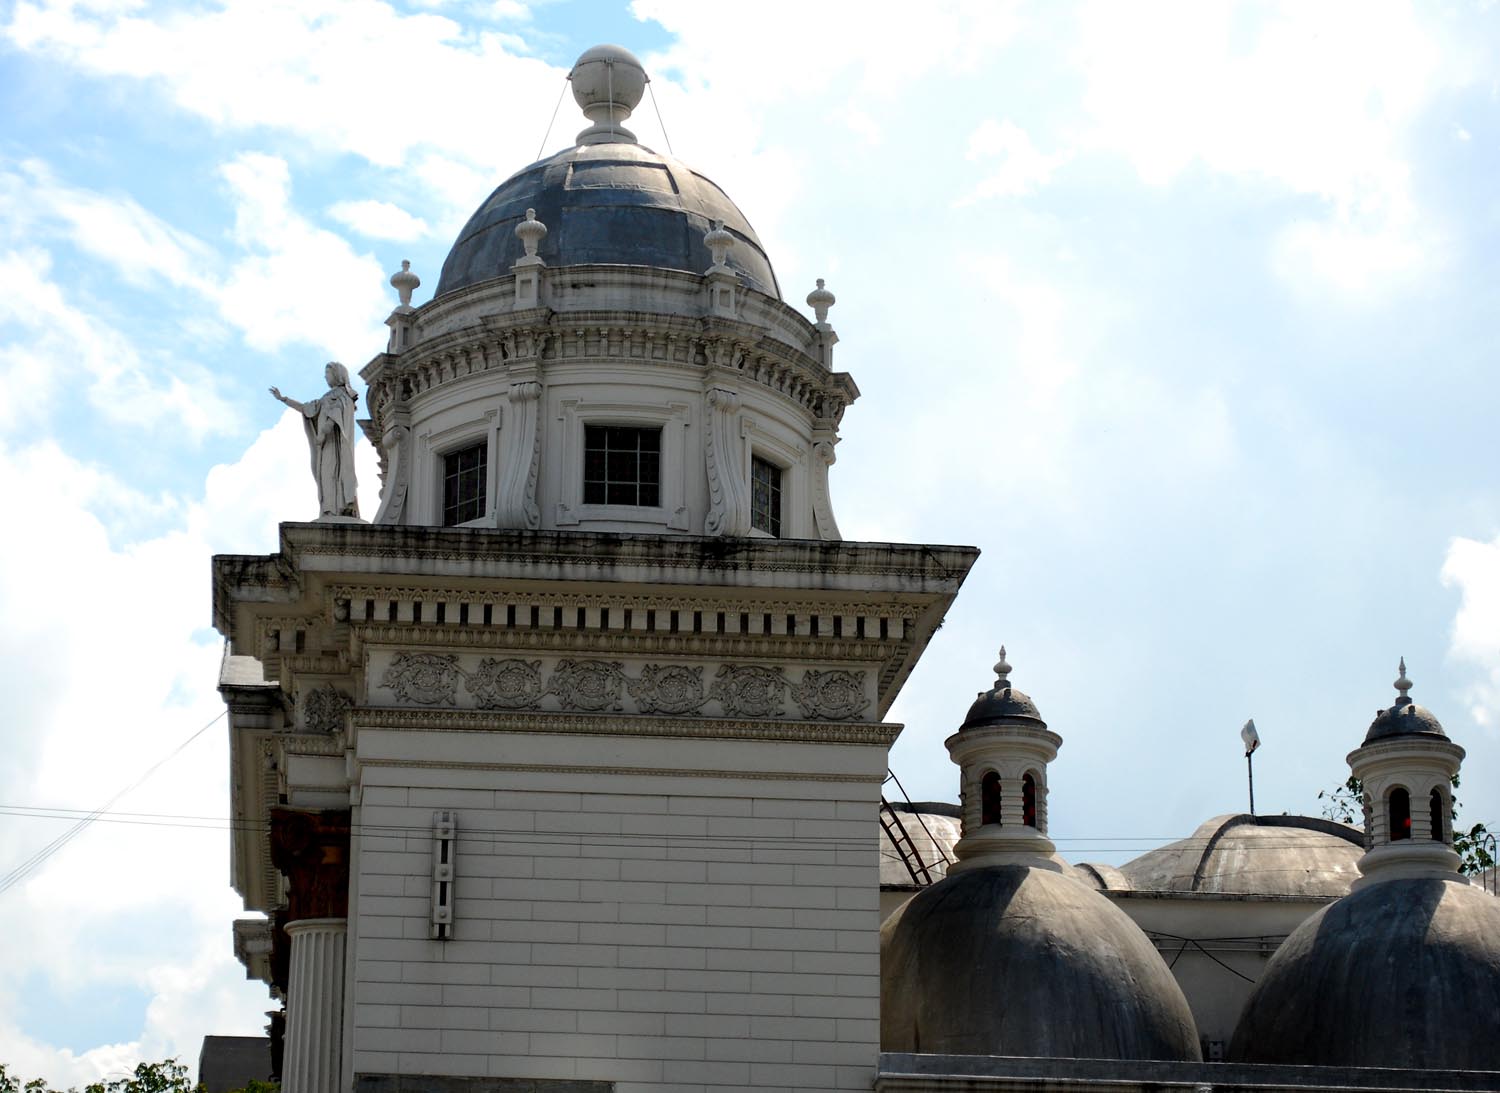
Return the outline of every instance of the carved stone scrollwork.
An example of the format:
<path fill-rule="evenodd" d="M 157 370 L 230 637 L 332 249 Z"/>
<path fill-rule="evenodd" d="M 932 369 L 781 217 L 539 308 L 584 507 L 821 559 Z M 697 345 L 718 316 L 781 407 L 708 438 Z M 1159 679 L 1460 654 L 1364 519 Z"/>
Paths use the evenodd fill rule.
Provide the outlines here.
<path fill-rule="evenodd" d="M 454 705 L 457 682 L 463 674 L 457 665 L 457 656 L 449 654 L 399 653 L 382 676 L 381 686 L 389 689 L 399 700 L 415 702 L 424 705 Z"/>
<path fill-rule="evenodd" d="M 540 511 L 536 501 L 541 445 L 541 434 L 538 403 L 542 393 L 542 385 L 536 381 L 512 383 L 507 395 L 511 406 L 502 435 L 504 452 L 497 504 L 497 527 L 535 529 L 540 528 Z"/>
<path fill-rule="evenodd" d="M 626 682 L 629 692 L 636 701 L 641 713 L 685 714 L 698 711 L 707 699 L 703 685 L 702 668 L 679 665 L 646 665 L 638 679 Z"/>
<path fill-rule="evenodd" d="M 301 709 L 303 726 L 310 732 L 333 734 L 343 729 L 345 715 L 353 704 L 329 683 L 302 694 Z"/>
<path fill-rule="evenodd" d="M 544 692 L 540 669 L 541 661 L 528 661 L 517 658 L 485 658 L 479 662 L 476 672 L 466 675 L 465 686 L 479 707 L 485 709 L 521 709 L 534 708 Z"/>
<path fill-rule="evenodd" d="M 387 467 L 382 477 L 381 503 L 375 518 L 376 524 L 398 524 L 402 521 L 410 480 L 410 429 L 402 424 L 393 424 L 385 430 L 381 440 L 382 455 Z"/>
<path fill-rule="evenodd" d="M 705 534 L 712 536 L 743 536 L 749 533 L 749 501 L 735 419 L 740 403 L 739 395 L 728 388 L 712 387 L 704 394 L 708 427 L 705 431 L 705 454 L 709 496 L 709 510 L 705 520 Z"/>
<path fill-rule="evenodd" d="M 726 664 L 721 666 L 709 691 L 709 697 L 717 699 L 729 716 L 764 717 L 782 713 L 784 695 L 789 683 L 781 669 L 754 665 L 736 665 Z"/>
<path fill-rule="evenodd" d="M 864 671 L 837 670 L 809 670 L 804 673 L 802 680 L 794 689 L 792 694 L 805 717 L 833 720 L 848 720 L 870 704 L 864 690 Z"/>
<path fill-rule="evenodd" d="M 828 478 L 829 467 L 836 461 L 833 439 L 822 439 L 813 444 L 813 459 L 811 469 L 811 499 L 816 530 L 820 539 L 838 542 L 842 537 L 832 512 Z"/>
<path fill-rule="evenodd" d="M 559 703 L 564 710 L 578 709 L 592 711 L 621 709 L 622 688 L 628 681 L 621 662 L 609 662 L 594 660 L 577 661 L 564 658 L 558 665 L 548 682 L 545 693 L 557 696 Z"/>

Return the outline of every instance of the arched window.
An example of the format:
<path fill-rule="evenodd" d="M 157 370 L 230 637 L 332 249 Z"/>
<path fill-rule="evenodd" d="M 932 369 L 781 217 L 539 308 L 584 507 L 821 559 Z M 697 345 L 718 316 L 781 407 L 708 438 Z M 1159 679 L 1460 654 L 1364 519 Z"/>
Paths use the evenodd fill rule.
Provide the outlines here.
<path fill-rule="evenodd" d="M 989 771 L 984 774 L 981 784 L 981 825 L 996 824 L 1001 823 L 1001 782 L 998 773 L 994 771 Z"/>
<path fill-rule="evenodd" d="M 1033 828 L 1037 828 L 1036 797 L 1036 783 L 1033 774 L 1029 772 L 1024 775 L 1022 786 L 1023 806 L 1023 823 Z"/>
<path fill-rule="evenodd" d="M 1390 839 L 1394 841 L 1409 839 L 1412 833 L 1410 802 L 1409 793 L 1405 788 L 1397 788 L 1392 790 L 1389 797 L 1389 807 Z"/>
<path fill-rule="evenodd" d="M 1442 792 L 1434 786 L 1430 794 L 1430 808 L 1431 838 L 1436 841 L 1445 841 L 1446 831 L 1444 802 Z"/>

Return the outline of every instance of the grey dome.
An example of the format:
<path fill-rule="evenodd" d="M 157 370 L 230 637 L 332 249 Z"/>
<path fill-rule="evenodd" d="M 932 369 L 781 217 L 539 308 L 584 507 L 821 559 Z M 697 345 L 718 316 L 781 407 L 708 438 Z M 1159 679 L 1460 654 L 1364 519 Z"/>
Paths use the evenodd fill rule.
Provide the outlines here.
<path fill-rule="evenodd" d="M 1303 897 L 1338 897 L 1346 894 L 1359 875 L 1358 862 L 1364 852 L 1363 834 L 1357 829 L 1334 821 L 1304 816 L 1257 816 L 1242 814 L 1213 817 L 1199 826 L 1192 836 L 1149 852 L 1119 868 L 1133 890 Z"/>
<path fill-rule="evenodd" d="M 1246 1004 L 1228 1053 L 1234 1061 L 1280 1064 L 1500 1071 L 1500 899 L 1464 883 L 1436 878 L 1402 878 L 1371 884 L 1320 910 L 1291 934 L 1272 958 Z"/>
<path fill-rule="evenodd" d="M 1007 721 L 1031 721 L 1045 729 L 1045 725 L 1033 700 L 1027 695 L 1013 688 L 1007 682 L 999 682 L 989 691 L 980 693 L 970 708 L 960 730 L 975 728 Z"/>
<path fill-rule="evenodd" d="M 713 262 L 703 238 L 717 219 L 736 238 L 726 262 L 751 288 L 779 298 L 779 289 L 770 263 L 752 227 L 719 186 L 680 162 L 633 143 L 615 141 L 573 147 L 525 168 L 500 185 L 470 218 L 445 260 L 435 296 L 508 274 L 525 249 L 513 231 L 530 207 L 547 229 L 537 254 L 550 267 L 590 264 L 627 264 L 703 273 Z"/>
<path fill-rule="evenodd" d="M 1428 710 L 1404 697 L 1390 708 L 1379 711 L 1369 728 L 1364 743 L 1368 744 L 1378 740 L 1401 735 L 1420 734 L 1433 735 L 1447 739 L 1446 733 L 1437 718 Z"/>
<path fill-rule="evenodd" d="M 1185 998 L 1162 959 L 1140 929 L 1109 900 L 1072 878 L 1043 869 L 1011 865 L 969 869 L 921 891 L 887 921 L 881 936 L 881 1048 L 888 1052 L 1087 1058 L 1199 1060 L 1197 1030 Z"/>

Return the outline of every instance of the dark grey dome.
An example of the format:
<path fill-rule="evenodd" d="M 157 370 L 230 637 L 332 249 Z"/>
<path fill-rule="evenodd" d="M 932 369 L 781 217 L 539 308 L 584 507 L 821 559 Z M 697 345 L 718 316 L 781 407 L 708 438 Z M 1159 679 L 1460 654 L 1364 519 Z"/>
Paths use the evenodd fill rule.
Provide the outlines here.
<path fill-rule="evenodd" d="M 1045 725 L 1033 700 L 1027 695 L 1013 688 L 1007 683 L 997 682 L 996 687 L 989 691 L 980 693 L 970 708 L 960 730 L 969 729 L 1011 720 L 1031 721 L 1045 729 Z"/>
<path fill-rule="evenodd" d="M 1364 740 L 1366 744 L 1382 739 L 1399 735 L 1424 734 L 1446 738 L 1446 734 L 1438 719 L 1428 710 L 1404 697 L 1394 705 L 1378 713 L 1371 725 Z"/>
<path fill-rule="evenodd" d="M 969 870 L 922 890 L 887 921 L 881 936 L 881 1047 L 890 1052 L 1085 1058 L 1199 1060 L 1197 1030 L 1187 1002 L 1167 967 L 1142 931 L 1108 899 L 1068 876 L 1019 864 Z"/>
<path fill-rule="evenodd" d="M 1300 816 L 1258 816 L 1241 814 L 1215 817 L 1201 824 L 1192 836 L 1150 851 L 1119 868 L 1133 890 L 1308 897 L 1337 897 L 1345 895 L 1359 875 L 1358 863 L 1365 850 L 1361 831 L 1330 820 Z"/>
<path fill-rule="evenodd" d="M 701 273 L 713 264 L 703 238 L 717 219 L 736 238 L 726 262 L 750 287 L 779 299 L 779 289 L 770 263 L 753 229 L 727 195 L 715 183 L 681 163 L 633 143 L 617 141 L 573 147 L 525 168 L 498 187 L 465 225 L 444 264 L 435 296 L 508 274 L 525 249 L 513 231 L 530 207 L 547 229 L 537 254 L 550 267 L 586 264 L 639 265 Z"/>
<path fill-rule="evenodd" d="M 1245 1006 L 1230 1047 L 1231 1060 L 1280 1064 L 1500 1071 L 1500 900 L 1474 886 L 1438 878 L 1403 878 L 1372 884 L 1318 911 L 1289 936 L 1270 961 Z"/>

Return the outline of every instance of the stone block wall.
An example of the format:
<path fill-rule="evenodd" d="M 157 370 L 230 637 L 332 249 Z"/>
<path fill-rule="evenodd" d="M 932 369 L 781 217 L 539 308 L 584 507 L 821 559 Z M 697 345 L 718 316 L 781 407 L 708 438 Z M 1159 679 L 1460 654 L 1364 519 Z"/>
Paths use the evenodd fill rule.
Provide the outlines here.
<path fill-rule="evenodd" d="M 885 747 L 771 740 L 364 730 L 359 737 L 360 791 L 355 816 L 345 1074 L 458 1076 L 612 1081 L 620 1091 L 729 1087 L 790 1090 L 871 1088 L 878 1054 L 879 939 L 877 810 Z M 457 823 L 452 939 L 431 939 L 433 813 L 452 809 Z"/>

